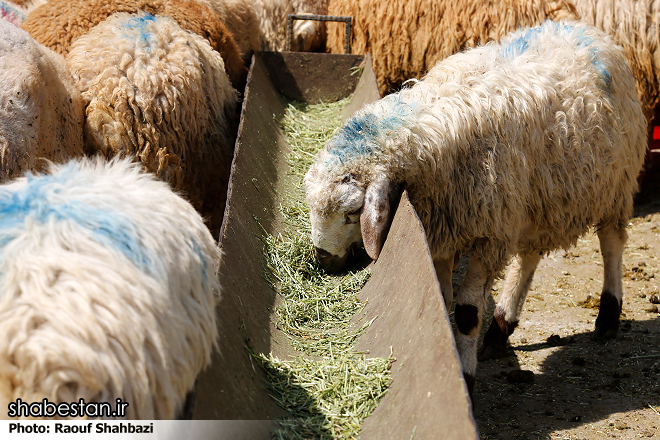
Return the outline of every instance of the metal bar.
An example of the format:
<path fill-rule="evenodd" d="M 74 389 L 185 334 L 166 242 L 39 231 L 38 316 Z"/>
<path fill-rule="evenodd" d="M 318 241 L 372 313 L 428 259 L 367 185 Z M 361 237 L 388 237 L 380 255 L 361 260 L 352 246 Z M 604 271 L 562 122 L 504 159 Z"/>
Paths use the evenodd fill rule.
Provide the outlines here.
<path fill-rule="evenodd" d="M 291 51 L 291 43 L 293 36 L 293 20 L 309 20 L 320 21 L 345 22 L 345 53 L 350 55 L 351 49 L 350 41 L 351 31 L 351 25 L 352 21 L 351 17 L 343 16 L 312 15 L 305 14 L 290 14 L 287 16 L 286 33 L 286 44 L 285 51 Z"/>

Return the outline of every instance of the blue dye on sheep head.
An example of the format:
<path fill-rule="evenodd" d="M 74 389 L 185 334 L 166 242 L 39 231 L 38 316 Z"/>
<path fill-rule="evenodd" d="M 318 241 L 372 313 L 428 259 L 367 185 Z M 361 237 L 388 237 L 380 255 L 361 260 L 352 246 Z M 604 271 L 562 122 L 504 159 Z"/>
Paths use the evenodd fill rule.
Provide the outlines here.
<path fill-rule="evenodd" d="M 346 121 L 344 125 L 340 130 L 327 144 L 328 157 L 324 165 L 331 168 L 337 166 L 344 165 L 356 160 L 362 160 L 376 155 L 381 149 L 379 144 L 385 136 L 392 134 L 400 127 L 409 123 L 410 118 L 414 113 L 415 105 L 402 101 L 397 93 L 386 97 L 360 111 Z"/>

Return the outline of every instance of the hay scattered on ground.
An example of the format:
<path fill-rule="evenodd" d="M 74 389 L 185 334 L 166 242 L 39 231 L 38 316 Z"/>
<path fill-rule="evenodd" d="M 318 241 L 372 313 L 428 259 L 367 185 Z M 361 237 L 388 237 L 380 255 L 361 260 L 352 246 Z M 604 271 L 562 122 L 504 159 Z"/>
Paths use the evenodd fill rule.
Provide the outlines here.
<path fill-rule="evenodd" d="M 353 347 L 358 337 L 371 323 L 355 326 L 351 321 L 364 307 L 356 296 L 369 278 L 369 270 L 357 270 L 331 276 L 321 269 L 314 255 L 308 211 L 302 187 L 303 177 L 321 148 L 341 126 L 341 111 L 349 99 L 345 99 L 334 103 L 310 105 L 291 102 L 282 121 L 282 129 L 292 150 L 287 159 L 290 169 L 289 177 L 293 184 L 289 194 L 284 195 L 280 210 L 290 229 L 276 236 L 267 236 L 266 277 L 282 299 L 282 305 L 276 309 L 277 325 L 290 339 L 293 347 L 304 354 L 291 360 L 283 361 L 271 355 L 255 355 L 268 375 L 270 395 L 293 416 L 280 422 L 282 428 L 273 434 L 274 438 L 299 439 L 312 439 L 357 438 L 362 421 L 374 410 L 390 383 L 390 366 L 393 358 L 367 358 L 354 352 Z"/>

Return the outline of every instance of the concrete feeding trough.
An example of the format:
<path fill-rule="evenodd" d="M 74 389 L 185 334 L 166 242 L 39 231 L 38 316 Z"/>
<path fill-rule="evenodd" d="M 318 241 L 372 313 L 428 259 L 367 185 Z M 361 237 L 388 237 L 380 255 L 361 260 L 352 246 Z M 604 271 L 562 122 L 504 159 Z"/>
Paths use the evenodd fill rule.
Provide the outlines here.
<path fill-rule="evenodd" d="M 273 354 L 282 359 L 296 354 L 284 334 L 276 328 L 274 310 L 278 300 L 264 277 L 264 232 L 276 234 L 281 222 L 278 206 L 288 178 L 285 157 L 289 150 L 277 123 L 286 109 L 285 99 L 307 102 L 334 101 L 354 94 L 343 115 L 348 116 L 364 104 L 380 98 L 369 56 L 263 52 L 255 55 L 248 78 L 220 243 L 224 257 L 219 272 L 222 288 L 222 299 L 217 311 L 219 323 L 219 349 L 213 357 L 212 365 L 198 377 L 194 419 L 238 421 L 232 438 L 268 439 L 277 419 L 287 415 L 268 394 L 265 375 L 248 353 L 247 344 L 256 352 Z M 364 312 L 368 320 L 375 319 L 358 341 L 357 349 L 375 357 L 388 357 L 391 352 L 396 360 L 391 367 L 392 383 L 376 410 L 363 422 L 361 439 L 410 438 L 478 439 L 478 435 L 457 356 L 451 328 L 421 224 L 405 192 L 379 259 L 372 267 L 372 275 L 359 295 L 366 303 Z"/>

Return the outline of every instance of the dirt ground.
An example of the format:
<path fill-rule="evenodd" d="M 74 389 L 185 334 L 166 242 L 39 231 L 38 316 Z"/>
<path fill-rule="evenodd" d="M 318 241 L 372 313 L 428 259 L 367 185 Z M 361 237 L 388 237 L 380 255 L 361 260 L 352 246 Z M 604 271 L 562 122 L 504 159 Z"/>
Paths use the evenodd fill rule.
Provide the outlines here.
<path fill-rule="evenodd" d="M 568 252 L 558 252 L 542 260 L 537 270 L 517 328 L 510 339 L 510 355 L 505 358 L 481 362 L 478 366 L 475 391 L 474 414 L 482 439 L 589 439 L 660 439 L 660 237 L 660 187 L 656 181 L 652 188 L 647 184 L 635 211 L 629 231 L 629 239 L 624 255 L 624 296 L 620 330 L 616 338 L 607 342 L 595 342 L 590 340 L 598 310 L 598 300 L 602 286 L 602 260 L 596 235 L 591 233 L 579 240 L 578 245 Z M 484 328 L 489 326 L 495 303 L 491 300 Z M 502 284 L 501 280 L 495 285 L 493 298 L 496 302 Z"/>

